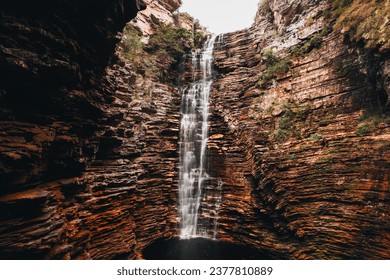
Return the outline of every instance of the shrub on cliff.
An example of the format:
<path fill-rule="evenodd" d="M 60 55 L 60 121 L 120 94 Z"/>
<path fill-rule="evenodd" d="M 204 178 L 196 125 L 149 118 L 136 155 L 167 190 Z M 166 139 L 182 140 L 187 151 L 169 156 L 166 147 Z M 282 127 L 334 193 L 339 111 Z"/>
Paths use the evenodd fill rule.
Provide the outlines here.
<path fill-rule="evenodd" d="M 302 45 L 296 45 L 291 48 L 291 54 L 296 57 L 303 56 L 309 53 L 313 50 L 315 49 L 319 49 L 321 46 L 323 41 L 323 37 L 331 33 L 332 32 L 332 28 L 331 24 L 329 24 L 322 29 L 321 32 L 315 34 L 311 36 L 309 40 Z"/>
<path fill-rule="evenodd" d="M 264 89 L 268 86 L 272 79 L 274 79 L 278 76 L 286 74 L 288 72 L 291 65 L 291 61 L 290 57 L 289 57 L 282 58 L 275 54 L 270 50 L 268 50 L 263 53 L 263 60 L 265 65 L 265 69 L 259 80 L 257 84 L 259 87 Z"/>
<path fill-rule="evenodd" d="M 143 44 L 141 40 L 142 38 L 137 30 L 130 24 L 124 29 L 123 38 L 119 46 L 120 56 L 123 59 L 129 60 L 133 66 L 135 71 L 145 77 L 152 79 L 159 79 L 162 81 L 172 81 L 176 75 L 173 70 L 185 52 L 191 48 L 192 44 L 192 35 L 190 31 L 173 25 L 159 25 L 154 34 L 152 34 L 147 44 Z"/>
<path fill-rule="evenodd" d="M 335 29 L 348 33 L 351 39 L 355 41 L 364 41 L 366 48 L 377 48 L 383 51 L 390 49 L 390 32 L 388 15 L 390 14 L 390 2 L 387 0 L 330 0 L 333 15 L 337 18 L 335 25 Z"/>
<path fill-rule="evenodd" d="M 263 0 L 263 1 L 259 3 L 259 11 L 261 15 L 265 16 L 268 20 L 268 21 L 273 22 L 274 20 L 274 15 L 272 10 L 270 6 L 270 0 Z"/>
<path fill-rule="evenodd" d="M 125 28 L 123 32 L 123 38 L 120 44 L 120 49 L 121 49 L 120 53 L 121 57 L 129 60 L 134 63 L 140 60 L 140 56 L 142 55 L 143 51 L 143 47 L 144 47 L 141 41 L 141 37 L 139 33 L 135 28 L 133 25 L 128 24 Z"/>
<path fill-rule="evenodd" d="M 312 36 L 309 41 L 304 44 L 302 48 L 304 54 L 305 53 L 310 53 L 313 49 L 317 48 L 317 49 L 321 47 L 323 39 L 321 33 L 320 33 Z"/>
<path fill-rule="evenodd" d="M 165 25 L 161 24 L 155 33 L 151 36 L 148 44 L 146 47 L 146 51 L 151 54 L 155 56 L 156 61 L 162 69 L 170 68 L 176 64 L 181 58 L 187 50 L 191 49 L 192 35 L 190 31 L 183 28 L 177 27 L 173 25 Z"/>
<path fill-rule="evenodd" d="M 201 26 L 199 20 L 195 20 L 193 26 L 193 45 L 192 47 L 196 49 L 203 48 L 204 45 L 208 38 L 207 32 L 205 28 Z"/>

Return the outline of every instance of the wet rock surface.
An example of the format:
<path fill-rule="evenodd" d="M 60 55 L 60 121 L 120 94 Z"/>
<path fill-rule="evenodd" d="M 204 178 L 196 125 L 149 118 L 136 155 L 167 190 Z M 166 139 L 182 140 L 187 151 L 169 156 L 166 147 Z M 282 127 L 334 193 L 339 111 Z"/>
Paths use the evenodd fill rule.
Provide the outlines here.
<path fill-rule="evenodd" d="M 262 52 L 266 49 L 270 49 L 282 56 L 290 55 L 290 44 L 309 41 L 311 35 L 320 32 L 327 22 L 321 17 L 311 20 L 312 15 L 317 15 L 324 7 L 326 1 L 294 1 L 294 5 L 288 5 L 281 1 L 271 1 L 268 11 L 260 11 L 252 28 L 234 33 L 225 34 L 224 41 L 215 51 L 215 64 L 220 76 L 215 83 L 211 98 L 213 115 L 211 123 L 209 148 L 214 177 L 219 177 L 223 182 L 223 195 L 218 227 L 218 238 L 232 242 L 241 242 L 253 246 L 279 258 L 303 259 L 386 259 L 390 257 L 389 175 L 390 126 L 388 120 L 380 113 L 385 103 L 380 101 L 386 93 L 380 82 L 375 89 L 365 74 L 354 80 L 340 69 L 340 61 L 343 65 L 352 60 L 357 64 L 356 46 L 347 43 L 342 35 L 333 32 L 323 37 L 322 45 L 301 56 L 292 56 L 288 72 L 279 75 L 265 88 L 258 84 L 266 68 Z M 379 112 L 376 121 L 368 117 L 375 107 Z M 366 65 L 360 64 L 360 68 L 352 71 L 368 74 Z M 386 56 L 382 56 L 379 65 L 386 61 Z M 297 9 L 301 4 L 305 11 Z"/>

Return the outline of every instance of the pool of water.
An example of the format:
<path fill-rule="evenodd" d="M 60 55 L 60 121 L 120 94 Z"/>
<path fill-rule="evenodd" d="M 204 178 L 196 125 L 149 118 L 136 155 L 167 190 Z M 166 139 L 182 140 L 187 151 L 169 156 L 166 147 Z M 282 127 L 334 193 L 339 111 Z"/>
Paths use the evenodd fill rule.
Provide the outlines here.
<path fill-rule="evenodd" d="M 149 260 L 260 260 L 271 259 L 270 257 L 259 251 L 247 246 L 222 241 L 200 238 L 186 239 L 175 238 L 171 239 L 160 239 L 144 249 L 143 254 L 144 259 Z"/>

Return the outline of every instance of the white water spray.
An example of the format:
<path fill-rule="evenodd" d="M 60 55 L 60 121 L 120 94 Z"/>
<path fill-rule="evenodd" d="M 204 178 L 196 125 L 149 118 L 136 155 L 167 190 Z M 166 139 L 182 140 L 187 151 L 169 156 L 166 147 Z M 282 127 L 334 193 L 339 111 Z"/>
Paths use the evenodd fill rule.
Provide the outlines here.
<path fill-rule="evenodd" d="M 207 166 L 207 147 L 209 123 L 208 124 L 209 106 L 209 100 L 212 82 L 212 68 L 214 44 L 217 37 L 213 36 L 206 42 L 204 49 L 192 52 L 192 61 L 193 81 L 189 88 L 183 89 L 182 95 L 181 114 L 180 154 L 179 181 L 179 195 L 181 224 L 180 231 L 180 238 L 208 237 L 207 231 L 201 230 L 198 224 L 199 220 L 199 211 L 201 204 L 203 187 L 206 181 L 209 176 L 206 172 Z M 213 237 L 216 237 L 214 232 Z"/>

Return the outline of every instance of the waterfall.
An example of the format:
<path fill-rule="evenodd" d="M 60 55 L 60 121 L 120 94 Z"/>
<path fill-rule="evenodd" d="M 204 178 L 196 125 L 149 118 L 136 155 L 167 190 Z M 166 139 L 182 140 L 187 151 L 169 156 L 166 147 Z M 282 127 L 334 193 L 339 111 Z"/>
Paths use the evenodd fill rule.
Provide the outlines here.
<path fill-rule="evenodd" d="M 208 133 L 209 97 L 213 80 L 212 75 L 212 68 L 214 44 L 217 37 L 213 36 L 205 43 L 204 49 L 193 51 L 192 56 L 192 65 L 193 81 L 189 87 L 182 89 L 180 143 L 179 189 L 180 229 L 180 238 L 207 237 L 207 229 L 201 229 L 199 222 L 199 213 L 201 205 L 204 186 L 210 176 L 207 173 L 207 149 Z M 212 230 L 217 228 L 215 224 Z M 212 236 L 215 238 L 215 232 Z"/>

